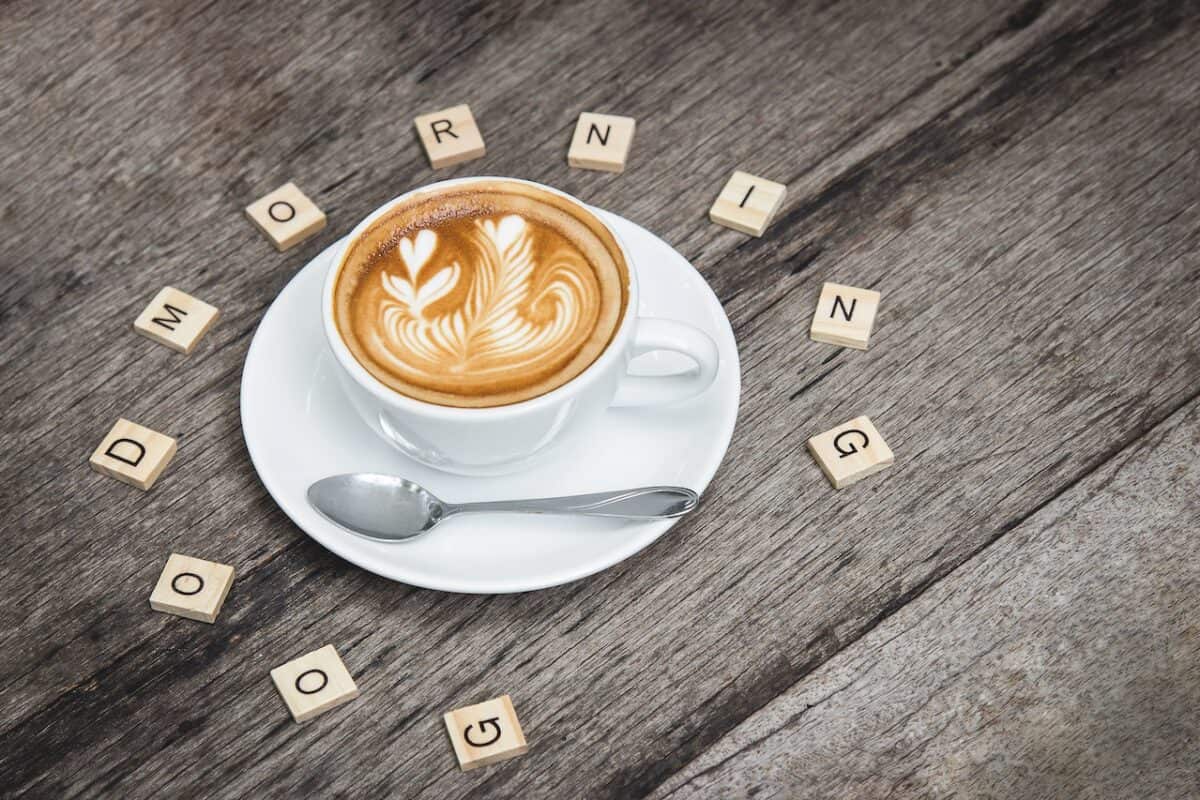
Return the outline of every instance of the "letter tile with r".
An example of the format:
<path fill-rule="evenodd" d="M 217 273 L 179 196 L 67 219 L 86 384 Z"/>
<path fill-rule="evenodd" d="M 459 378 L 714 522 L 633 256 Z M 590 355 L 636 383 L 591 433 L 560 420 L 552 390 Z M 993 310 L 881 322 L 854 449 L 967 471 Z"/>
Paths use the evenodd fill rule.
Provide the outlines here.
<path fill-rule="evenodd" d="M 474 705 L 453 710 L 444 714 L 444 721 L 456 756 L 462 770 L 469 770 L 495 763 L 527 753 L 528 747 L 509 695 L 503 696 Z"/>
<path fill-rule="evenodd" d="M 415 117 L 415 125 L 432 167 L 438 169 L 482 157 L 487 153 L 484 142 L 470 110 L 466 103 L 436 112 Z"/>
<path fill-rule="evenodd" d="M 304 722 L 332 708 L 358 696 L 357 686 L 332 644 L 318 649 L 271 670 L 272 680 L 297 723 Z"/>
<path fill-rule="evenodd" d="M 893 453 L 871 422 L 866 416 L 860 416 L 844 424 L 808 439 L 808 447 L 816 461 L 835 489 L 840 489 L 850 485 L 891 465 L 894 460 Z"/>
<path fill-rule="evenodd" d="M 176 452 L 176 441 L 172 438 L 122 418 L 116 422 L 89 459 L 90 466 L 96 471 L 144 490 L 150 489 Z"/>
<path fill-rule="evenodd" d="M 219 613 L 233 581 L 234 571 L 232 566 L 208 561 L 178 554 L 171 554 L 150 597 L 150 605 L 154 610 L 212 624 Z"/>

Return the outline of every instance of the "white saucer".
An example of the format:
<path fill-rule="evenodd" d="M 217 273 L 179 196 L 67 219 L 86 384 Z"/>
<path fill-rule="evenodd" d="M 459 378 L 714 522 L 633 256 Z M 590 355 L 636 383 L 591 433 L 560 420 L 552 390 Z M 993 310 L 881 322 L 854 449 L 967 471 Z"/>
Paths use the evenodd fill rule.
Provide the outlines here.
<path fill-rule="evenodd" d="M 356 537 L 327 521 L 308 505 L 304 492 L 313 481 L 331 474 L 362 471 L 397 474 L 414 480 L 449 501 L 553 496 L 650 485 L 681 485 L 702 492 L 714 475 L 732 436 L 739 402 L 740 371 L 735 339 L 720 303 L 701 276 L 679 253 L 648 231 L 616 215 L 601 211 L 630 249 L 641 283 L 640 315 L 682 320 L 707 332 L 718 345 L 721 358 L 718 376 L 707 392 L 685 403 L 656 408 L 609 410 L 584 438 L 586 445 L 563 450 L 524 472 L 501 477 L 471 478 L 445 474 L 412 461 L 375 436 L 345 402 L 334 371 L 337 367 L 321 333 L 320 296 L 333 245 L 296 274 L 266 312 L 251 343 L 242 376 L 241 413 L 244 436 L 254 466 L 267 491 L 300 528 L 332 552 L 381 576 L 427 588 L 454 592 L 501 593 L 534 590 L 586 577 L 630 557 L 666 532 L 676 520 L 632 522 L 576 517 L 476 514 L 450 518 L 428 535 L 407 543 L 385 544 Z M 633 362 L 638 373 L 672 372 L 688 367 L 689 361 L 674 353 L 647 355 Z"/>

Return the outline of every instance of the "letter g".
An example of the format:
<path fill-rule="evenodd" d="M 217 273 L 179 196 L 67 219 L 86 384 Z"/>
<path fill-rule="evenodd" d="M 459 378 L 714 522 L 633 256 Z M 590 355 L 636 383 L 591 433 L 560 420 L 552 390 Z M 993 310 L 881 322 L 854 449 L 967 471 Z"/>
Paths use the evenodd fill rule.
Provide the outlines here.
<path fill-rule="evenodd" d="M 480 721 L 478 724 L 481 734 L 487 726 L 491 726 L 494 730 L 494 735 L 485 741 L 474 741 L 471 737 L 471 729 L 473 725 L 469 724 L 464 730 L 463 736 L 467 743 L 475 747 L 486 747 L 498 741 L 502 734 L 502 730 L 498 723 L 499 717 L 495 717 Z"/>
<path fill-rule="evenodd" d="M 855 429 L 850 429 L 838 434 L 833 441 L 834 448 L 839 453 L 839 457 L 845 457 L 859 452 L 861 448 L 866 448 L 869 444 L 869 438 L 863 431 Z M 856 434 L 862 438 L 861 445 L 857 445 L 852 442 L 844 447 L 840 444 L 842 438 Z"/>

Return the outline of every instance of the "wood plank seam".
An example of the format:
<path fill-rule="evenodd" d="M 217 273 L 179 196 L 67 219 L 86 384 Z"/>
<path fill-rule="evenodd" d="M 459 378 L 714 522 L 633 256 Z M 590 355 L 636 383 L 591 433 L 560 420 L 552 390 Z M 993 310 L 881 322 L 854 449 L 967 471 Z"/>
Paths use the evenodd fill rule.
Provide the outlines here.
<path fill-rule="evenodd" d="M 1002 524 L 994 535 L 990 537 L 979 547 L 958 563 L 946 568 L 941 567 L 890 603 L 860 631 L 854 631 L 852 638 L 842 638 L 841 647 L 827 658 L 815 663 L 803 665 L 804 669 L 796 673 L 792 682 L 778 694 L 786 693 L 835 655 L 861 639 L 902 608 L 982 553 L 995 543 L 1114 459 L 1127 451 L 1134 452 L 1144 439 L 1152 435 L 1178 412 L 1193 403 L 1200 403 L 1200 391 L 1197 391 L 1158 416 L 1156 420 L 1140 429 L 1109 449 L 1029 511 Z M 651 789 L 647 794 L 683 770 L 711 748 L 711 743 L 674 769 Z M 723 738 L 736 726 L 771 701 L 768 700 L 738 720 L 735 725 L 728 726 L 714 742 Z"/>

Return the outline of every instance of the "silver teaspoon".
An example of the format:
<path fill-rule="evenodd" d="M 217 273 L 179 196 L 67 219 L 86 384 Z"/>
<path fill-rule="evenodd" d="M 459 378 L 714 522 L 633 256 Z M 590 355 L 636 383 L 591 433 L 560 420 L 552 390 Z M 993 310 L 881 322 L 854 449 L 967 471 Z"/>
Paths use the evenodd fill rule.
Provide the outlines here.
<path fill-rule="evenodd" d="M 450 515 L 471 512 L 511 512 L 541 514 L 574 514 L 635 519 L 656 519 L 682 516 L 697 507 L 698 496 L 694 491 L 681 487 L 651 487 L 562 497 L 454 504 L 441 500 L 418 484 L 400 477 L 368 473 L 355 473 L 327 477 L 312 483 L 307 492 L 309 503 L 327 519 L 355 534 L 369 539 L 391 542 L 408 540 L 424 534 Z"/>

